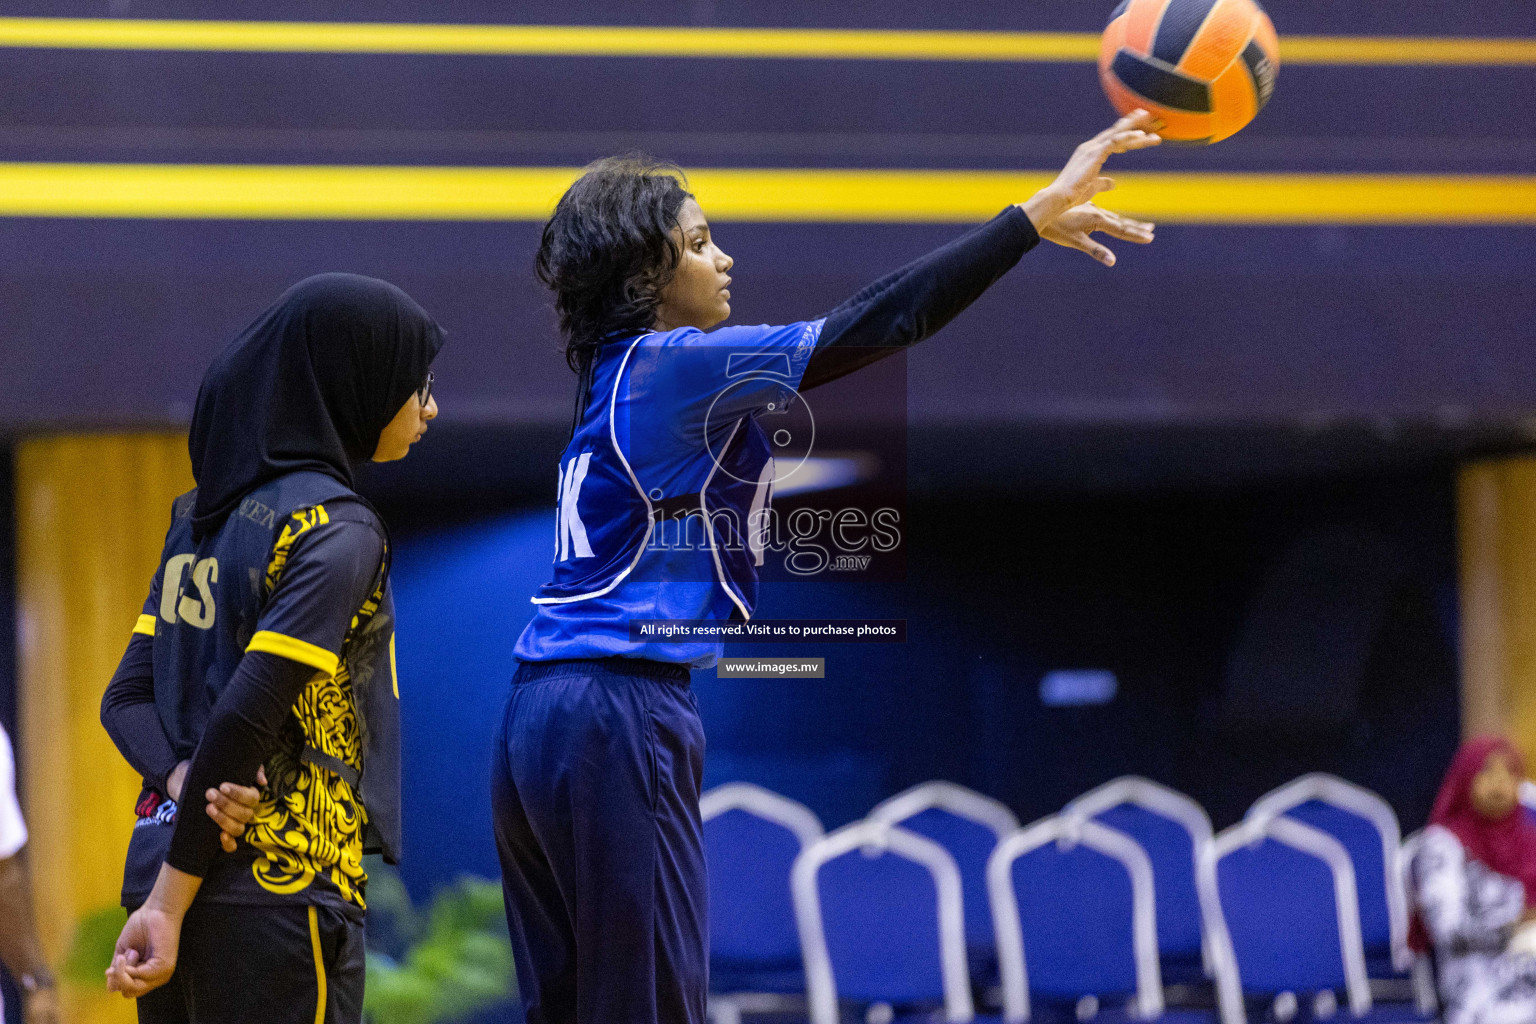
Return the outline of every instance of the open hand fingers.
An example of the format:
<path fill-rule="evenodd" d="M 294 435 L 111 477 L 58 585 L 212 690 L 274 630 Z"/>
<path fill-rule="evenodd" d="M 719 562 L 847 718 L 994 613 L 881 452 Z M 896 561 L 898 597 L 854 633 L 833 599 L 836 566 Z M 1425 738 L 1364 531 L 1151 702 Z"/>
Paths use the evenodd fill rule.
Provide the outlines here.
<path fill-rule="evenodd" d="M 1139 244 L 1148 244 L 1154 240 L 1155 225 L 1149 222 L 1142 222 L 1107 211 L 1101 211 L 1101 216 L 1097 225 L 1089 230 L 1101 231 L 1118 239 Z"/>
<path fill-rule="evenodd" d="M 1137 130 L 1116 133 L 1104 139 L 1096 139 L 1089 143 L 1086 150 L 1082 155 L 1091 161 L 1093 173 L 1097 174 L 1109 157 L 1114 154 L 1143 149 L 1159 145 L 1162 140 L 1158 134 Z"/>
<path fill-rule="evenodd" d="M 1138 108 L 1123 116 L 1109 127 L 1098 134 L 1093 141 L 1102 141 L 1119 133 L 1136 130 L 1145 131 L 1150 131 L 1156 123 L 1156 117 L 1145 109 Z"/>
<path fill-rule="evenodd" d="M 1154 146 L 1161 142 L 1161 137 L 1155 134 L 1156 117 L 1144 109 L 1137 109 L 1119 119 L 1112 125 L 1089 140 L 1083 147 L 1097 151 L 1095 155 L 1101 160 L 1114 153 Z"/>
<path fill-rule="evenodd" d="M 1080 145 L 1052 185 L 1066 199 L 1069 206 L 1076 206 L 1113 186 L 1113 182 L 1100 173 L 1110 155 L 1159 145 L 1162 138 L 1147 130 L 1153 122 L 1152 116 L 1144 110 L 1138 110 L 1118 120 L 1114 125 Z"/>
<path fill-rule="evenodd" d="M 1100 208 L 1092 203 L 1084 203 L 1070 209 L 1040 231 L 1042 238 L 1053 243 L 1085 252 L 1106 266 L 1114 266 L 1117 258 L 1107 247 L 1092 238 L 1093 233 L 1102 232 L 1114 238 L 1139 244 L 1148 244 L 1154 240 L 1155 225 Z"/>
<path fill-rule="evenodd" d="M 1117 133 L 1108 140 L 1107 149 L 1109 153 L 1121 153 L 1134 150 L 1149 148 L 1160 144 L 1162 140 L 1161 136 L 1155 133 L 1139 130 L 1131 130 Z"/>
<path fill-rule="evenodd" d="M 1065 173 L 1081 181 L 1091 176 L 1098 176 L 1110 155 L 1148 148 L 1161 144 L 1162 138 L 1156 134 L 1136 129 L 1131 129 L 1106 134 L 1089 141 L 1079 148 Z"/>
<path fill-rule="evenodd" d="M 1115 265 L 1116 259 L 1112 251 L 1105 246 L 1093 240 L 1086 231 L 1078 231 L 1067 234 L 1059 239 L 1059 243 L 1086 253 L 1105 266 L 1110 267 Z"/>

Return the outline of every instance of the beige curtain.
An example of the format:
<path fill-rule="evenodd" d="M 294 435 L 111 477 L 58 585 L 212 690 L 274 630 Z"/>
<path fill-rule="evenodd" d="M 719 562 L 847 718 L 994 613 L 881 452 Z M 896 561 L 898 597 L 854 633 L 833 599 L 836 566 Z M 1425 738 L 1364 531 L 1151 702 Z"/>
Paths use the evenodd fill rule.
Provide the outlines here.
<path fill-rule="evenodd" d="M 20 724 L 25 772 L 24 808 L 31 835 L 29 847 L 41 938 L 53 963 L 61 963 L 82 917 L 116 904 L 139 781 L 116 751 L 99 722 L 99 702 L 139 614 L 158 560 L 173 498 L 193 486 L 184 434 L 139 433 L 135 434 L 42 437 L 21 441 L 16 450 L 17 593 Z M 93 988 L 64 987 L 67 1019 L 76 1022 L 133 1022 L 135 1004 Z"/>
<path fill-rule="evenodd" d="M 1458 486 L 1458 527 L 1460 538 L 1463 733 L 1468 736 L 1491 732 L 1509 735 L 1536 771 L 1536 458 L 1508 458 L 1471 464 L 1461 471 Z"/>

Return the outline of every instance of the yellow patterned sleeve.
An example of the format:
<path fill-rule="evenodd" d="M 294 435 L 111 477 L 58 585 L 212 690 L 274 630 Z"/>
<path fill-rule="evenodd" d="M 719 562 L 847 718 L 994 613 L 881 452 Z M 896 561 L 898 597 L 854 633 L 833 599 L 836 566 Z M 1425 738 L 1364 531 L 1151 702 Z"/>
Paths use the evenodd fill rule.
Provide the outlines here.
<path fill-rule="evenodd" d="M 334 675 L 341 662 L 338 655 L 314 644 L 276 632 L 264 630 L 256 632 L 246 649 L 247 652 L 262 652 L 274 654 L 314 668 L 329 675 Z"/>
<path fill-rule="evenodd" d="M 133 630 L 133 634 L 144 635 L 154 637 L 156 630 L 156 617 L 148 614 L 141 614 L 138 618 Z"/>

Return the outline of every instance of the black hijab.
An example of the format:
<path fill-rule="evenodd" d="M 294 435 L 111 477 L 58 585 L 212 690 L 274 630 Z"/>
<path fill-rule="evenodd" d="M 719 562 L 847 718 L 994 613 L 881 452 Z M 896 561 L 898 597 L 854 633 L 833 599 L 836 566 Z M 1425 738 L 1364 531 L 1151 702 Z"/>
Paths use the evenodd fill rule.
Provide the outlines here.
<path fill-rule="evenodd" d="M 360 276 L 334 273 L 315 276 L 294 285 L 252 323 L 210 366 L 200 386 L 188 442 L 198 491 L 192 519 L 195 539 L 213 534 L 248 493 L 267 482 L 300 469 L 326 473 L 351 488 L 354 467 L 373 456 L 381 432 L 424 380 L 443 340 L 443 331 L 415 301 L 391 283 Z"/>

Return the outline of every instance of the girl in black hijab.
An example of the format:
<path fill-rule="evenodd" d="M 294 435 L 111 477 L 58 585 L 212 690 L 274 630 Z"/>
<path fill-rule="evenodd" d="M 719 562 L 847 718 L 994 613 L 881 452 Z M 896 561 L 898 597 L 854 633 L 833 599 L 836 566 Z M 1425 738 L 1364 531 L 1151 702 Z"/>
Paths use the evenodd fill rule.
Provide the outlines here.
<path fill-rule="evenodd" d="M 103 701 L 103 721 L 120 750 L 145 780 L 124 877 L 123 901 L 132 911 L 107 974 L 109 989 L 137 998 L 141 1023 L 360 1022 L 363 987 L 364 852 L 379 851 L 392 863 L 399 851 L 399 733 L 387 530 L 374 509 L 351 489 L 357 464 L 402 458 L 437 414 L 429 368 L 444 333 L 408 295 L 383 281 L 330 273 L 294 285 L 213 362 L 200 388 L 189 443 L 197 489 L 176 500 L 161 563 L 126 653 Z M 228 799 L 256 783 L 262 788 L 253 814 L 240 812 Z M 195 813 L 177 813 L 182 794 Z"/>

